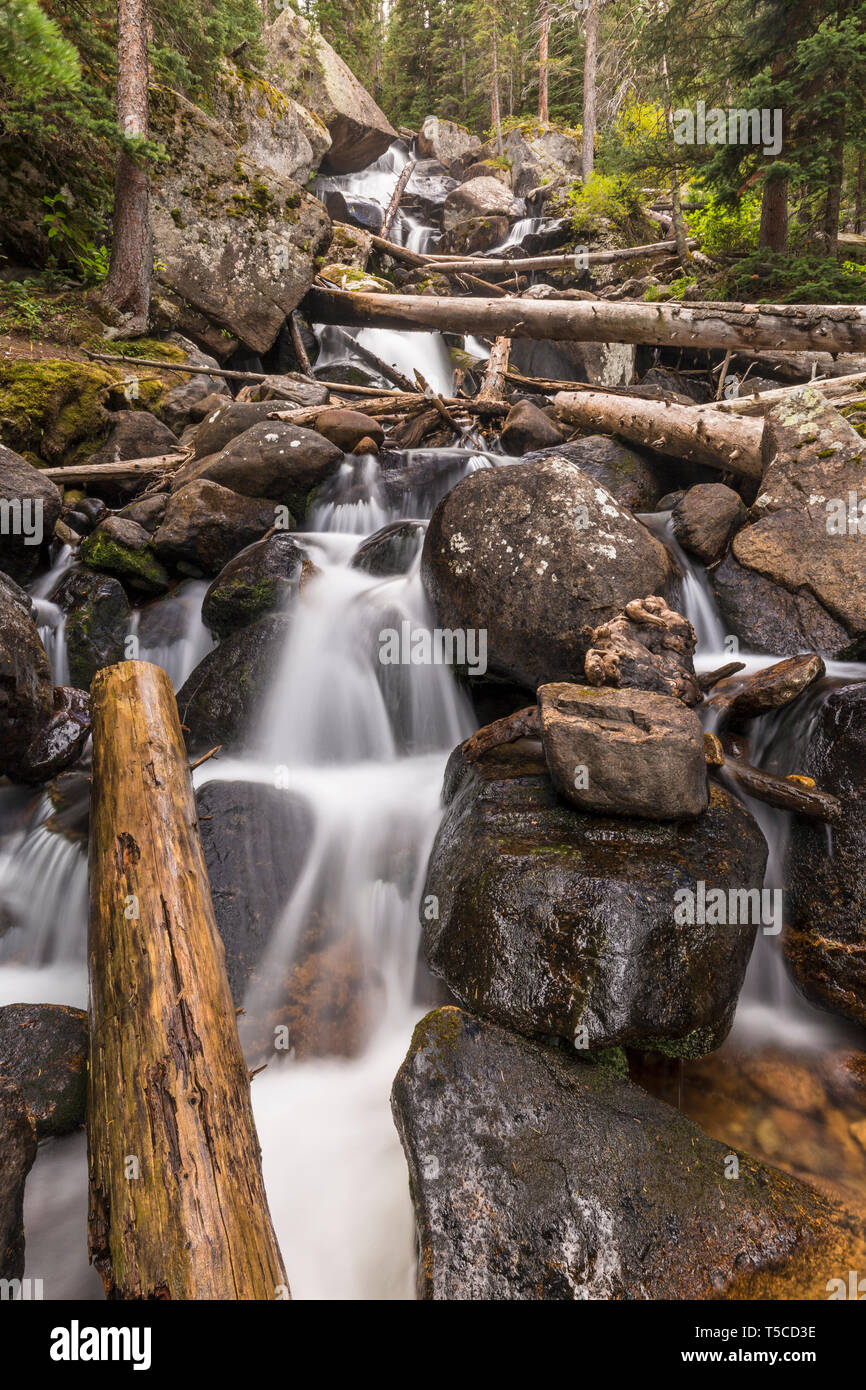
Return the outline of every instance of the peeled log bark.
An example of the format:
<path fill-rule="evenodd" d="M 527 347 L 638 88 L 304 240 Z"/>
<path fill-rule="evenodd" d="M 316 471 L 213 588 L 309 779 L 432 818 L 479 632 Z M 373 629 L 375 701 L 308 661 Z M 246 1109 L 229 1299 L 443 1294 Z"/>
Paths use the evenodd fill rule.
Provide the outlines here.
<path fill-rule="evenodd" d="M 310 291 L 304 304 L 312 321 L 354 327 L 376 327 L 407 331 L 435 331 L 567 341 L 618 342 L 681 346 L 693 349 L 779 349 L 792 352 L 813 349 L 823 353 L 854 353 L 866 351 L 866 305 L 761 305 L 540 300 L 511 297 L 492 299 L 357 293 L 316 288 Z"/>
<path fill-rule="evenodd" d="M 728 415 L 720 411 L 700 411 L 667 402 L 598 392 L 574 392 L 557 394 L 554 403 L 559 418 L 585 429 L 616 436 L 667 455 L 760 480 L 763 471 L 761 449 L 764 427 L 763 420 Z"/>
<path fill-rule="evenodd" d="M 99 671 L 92 685 L 93 759 L 91 801 L 90 938 L 91 1045 L 87 1120 L 90 1175 L 89 1239 L 91 1259 L 101 1273 L 109 1296 L 123 1299 L 236 1300 L 287 1298 L 286 1276 L 267 1206 L 249 1088 L 197 827 L 195 803 L 175 700 L 166 672 L 148 663 L 126 662 Z"/>

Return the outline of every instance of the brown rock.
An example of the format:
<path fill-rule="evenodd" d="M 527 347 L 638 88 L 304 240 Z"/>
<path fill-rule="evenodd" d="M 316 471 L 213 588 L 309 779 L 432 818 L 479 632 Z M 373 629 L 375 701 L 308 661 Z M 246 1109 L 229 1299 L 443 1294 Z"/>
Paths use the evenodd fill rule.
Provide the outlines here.
<path fill-rule="evenodd" d="M 738 523 L 745 520 L 746 510 L 738 494 L 723 484 L 699 484 L 689 489 L 672 510 L 673 531 L 681 547 L 707 565 L 715 563 L 724 555 L 731 535 Z"/>
<path fill-rule="evenodd" d="M 336 408 L 322 412 L 315 420 L 315 430 L 344 452 L 352 452 L 365 439 L 375 440 L 374 453 L 384 441 L 384 430 L 377 420 L 360 412 L 348 409 Z"/>
<path fill-rule="evenodd" d="M 701 703 L 703 696 L 694 671 L 693 656 L 696 645 L 696 636 L 690 622 L 672 609 L 660 597 L 650 597 L 629 603 L 624 611 L 608 622 L 592 630 L 589 649 L 585 659 L 586 680 L 590 685 L 650 690 L 673 696 L 690 706 Z"/>

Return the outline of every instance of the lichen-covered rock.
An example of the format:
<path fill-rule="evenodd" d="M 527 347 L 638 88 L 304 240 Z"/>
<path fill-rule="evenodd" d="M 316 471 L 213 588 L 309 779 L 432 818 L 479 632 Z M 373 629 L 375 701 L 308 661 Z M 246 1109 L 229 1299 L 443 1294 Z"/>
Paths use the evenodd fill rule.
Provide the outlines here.
<path fill-rule="evenodd" d="M 229 442 L 255 425 L 267 422 L 279 407 L 271 400 L 247 401 L 229 401 L 220 404 L 199 424 L 194 437 L 194 458 L 199 459 L 219 454 Z M 310 404 L 318 404 L 314 399 Z"/>
<path fill-rule="evenodd" d="M 245 71 L 228 60 L 223 65 L 219 81 L 213 84 L 212 100 L 216 117 L 229 122 L 245 156 L 258 166 L 283 179 L 290 179 L 304 185 L 318 168 L 332 143 L 327 127 L 321 119 L 262 75 Z"/>
<path fill-rule="evenodd" d="M 32 616 L 30 598 L 11 580 L 0 573 L 0 773 L 10 771 L 25 754 L 38 729 L 51 718 L 53 706 L 53 686 L 50 665 Z"/>
<path fill-rule="evenodd" d="M 524 214 L 524 205 L 521 199 L 516 198 L 506 186 L 496 178 L 482 176 L 463 183 L 449 193 L 443 205 L 442 222 L 444 230 L 448 231 L 469 218 L 503 216 L 513 222 Z"/>
<path fill-rule="evenodd" d="M 167 148 L 168 161 L 155 167 L 152 177 L 152 214 L 157 276 L 163 286 L 258 353 L 271 348 L 288 314 L 297 306 L 313 281 L 315 257 L 325 248 L 330 235 L 330 221 L 323 205 L 292 180 L 275 175 L 247 158 L 217 122 L 179 95 L 164 88 L 152 89 L 153 136 Z"/>
<path fill-rule="evenodd" d="M 114 575 L 133 590 L 149 594 L 162 593 L 169 587 L 169 577 L 167 571 L 154 552 L 151 535 L 136 522 L 111 514 L 81 543 L 81 557 L 85 564 L 92 569 Z"/>
<path fill-rule="evenodd" d="M 706 565 L 714 564 L 723 557 L 733 531 L 745 520 L 746 510 L 738 494 L 723 484 L 699 484 L 690 488 L 672 510 L 672 521 L 675 536 L 682 548 Z"/>
<path fill-rule="evenodd" d="M 645 459 L 633 450 L 610 436 L 594 435 L 525 455 L 523 461 L 527 463 L 548 457 L 562 457 L 573 463 L 608 490 L 618 502 L 634 513 L 648 513 L 654 510 L 668 484 L 667 474 L 660 466 Z"/>
<path fill-rule="evenodd" d="M 511 169 L 514 190 L 517 196 L 524 197 L 542 186 L 570 184 L 580 176 L 582 164 L 582 142 L 579 134 L 568 132 L 552 126 L 539 124 L 535 130 L 516 128 L 509 132 L 504 141 L 503 153 Z"/>
<path fill-rule="evenodd" d="M 828 1272 L 864 1249 L 859 1221 L 815 1190 L 740 1151 L 734 1179 L 731 1146 L 708 1138 L 691 1120 L 606 1067 L 589 1065 L 476 1019 L 456 1008 L 441 1008 L 421 1021 L 392 1088 L 392 1109 L 407 1159 L 419 1239 L 418 1296 L 436 1300 L 679 1300 L 747 1297 L 761 1280 L 761 1296 L 782 1298 L 795 1277 L 802 1297 L 826 1299 Z"/>
<path fill-rule="evenodd" d="M 509 231 L 510 221 L 508 215 L 503 214 L 467 216 L 456 222 L 446 231 L 437 243 L 437 253 L 473 256 L 487 252 L 505 240 Z M 453 281 L 440 285 L 445 278 L 436 274 L 432 267 L 415 272 L 417 292 L 425 292 L 427 284 L 431 283 L 436 287 L 432 292 L 439 294 L 453 294 Z"/>
<path fill-rule="evenodd" d="M 449 166 L 455 161 L 463 158 L 467 155 L 474 155 L 481 152 L 482 144 L 480 139 L 455 122 L 432 115 L 425 118 L 419 130 L 417 138 L 417 146 L 419 154 L 423 159 L 434 159 L 444 166 Z"/>
<path fill-rule="evenodd" d="M 28 1113 L 24 1100 L 17 1086 L 0 1075 L 0 1279 L 20 1279 L 24 1272 L 24 1251 L 23 1202 L 25 1181 L 36 1155 L 37 1140 L 35 1123 Z"/>
<path fill-rule="evenodd" d="M 153 537 L 153 547 L 160 560 L 188 576 L 217 575 L 236 554 L 263 536 L 275 524 L 280 504 L 272 499 L 246 497 L 207 478 L 188 483 L 170 496 L 163 521 Z"/>
<path fill-rule="evenodd" d="M 38 564 L 43 543 L 50 540 L 61 511 L 62 497 L 60 490 L 36 468 L 10 449 L 0 445 L 0 569 L 11 576 L 16 582 L 25 583 L 31 578 Z"/>
<path fill-rule="evenodd" d="M 216 456 L 184 465 L 173 481 L 173 496 L 196 481 L 208 480 L 245 497 L 270 499 L 289 508 L 297 518 L 304 517 L 311 493 L 335 472 L 343 460 L 343 451 L 315 430 L 307 429 L 282 421 L 261 421 L 230 441 Z"/>
<path fill-rule="evenodd" d="M 302 585 L 318 573 L 308 553 L 293 535 L 286 532 L 275 532 L 245 549 L 228 563 L 210 585 L 202 604 L 202 620 L 211 631 L 222 638 L 268 614 L 285 612 Z"/>
<path fill-rule="evenodd" d="M 760 888 L 768 852 L 762 834 L 744 806 L 719 787 L 711 787 L 709 809 L 696 820 L 661 822 L 580 813 L 558 799 L 539 745 L 528 743 L 493 750 L 471 765 L 456 750 L 446 773 L 446 812 L 431 854 L 421 913 L 427 962 L 460 1002 L 497 1022 L 532 1035 L 559 1037 L 591 1049 L 622 1045 L 696 1056 L 718 1047 L 729 1030 L 755 936 L 756 922 L 700 922 L 699 885 L 723 891 Z"/>
<path fill-rule="evenodd" d="M 19 1089 L 29 1115 L 35 1124 L 38 1137 L 64 1134 L 84 1124 L 88 1047 L 87 1012 L 75 1008 L 49 1004 L 13 1004 L 0 1008 L 0 1080 L 11 1080 Z"/>
<path fill-rule="evenodd" d="M 651 594 L 666 596 L 674 575 L 668 551 L 604 488 L 566 459 L 555 455 L 536 462 L 478 470 L 467 476 L 440 502 L 429 525 L 422 558 L 422 578 L 440 627 L 487 631 L 488 669 L 534 688 L 545 681 L 581 679 L 589 629 L 612 617 L 632 600 Z"/>
<path fill-rule="evenodd" d="M 826 828 L 800 818 L 794 821 L 787 863 L 789 887 L 789 919 L 783 939 L 786 961 L 800 989 L 814 1003 L 866 1026 L 866 831 L 862 809 L 866 787 L 866 683 L 860 682 L 831 690 L 819 703 L 804 760 L 795 770 L 814 778 L 821 788 L 843 800 L 843 813 L 829 840 Z"/>
<path fill-rule="evenodd" d="M 229 635 L 196 667 L 178 693 L 177 701 L 181 719 L 191 747 L 216 744 L 235 745 L 242 744 L 253 730 L 256 717 L 275 674 L 288 635 L 288 620 L 281 616 L 269 616 L 252 623 Z"/>
<path fill-rule="evenodd" d="M 206 784 L 196 792 L 199 827 L 217 923 L 226 951 L 226 967 L 233 999 L 239 1005 L 303 869 L 314 826 L 309 808 L 301 796 L 259 783 L 214 781 Z"/>
<path fill-rule="evenodd" d="M 866 457 L 866 445 L 851 425 L 814 390 L 805 390 L 776 405 L 767 413 L 764 436 L 764 475 L 752 513 L 757 519 L 736 533 L 730 553 L 738 565 L 782 588 L 796 600 L 805 596 L 846 633 L 828 654 L 815 640 L 807 645 L 837 658 L 866 651 L 866 527 L 861 531 L 859 512 Z M 858 500 L 851 526 L 850 494 Z M 781 634 L 789 642 L 789 651 L 793 632 Z"/>
<path fill-rule="evenodd" d="M 322 35 L 292 9 L 284 8 L 273 23 L 266 28 L 263 36 L 267 51 L 266 69 L 269 80 L 321 119 L 328 129 L 332 144 L 322 166 L 337 174 L 358 171 L 378 159 L 396 137 L 396 133 L 379 107 Z"/>

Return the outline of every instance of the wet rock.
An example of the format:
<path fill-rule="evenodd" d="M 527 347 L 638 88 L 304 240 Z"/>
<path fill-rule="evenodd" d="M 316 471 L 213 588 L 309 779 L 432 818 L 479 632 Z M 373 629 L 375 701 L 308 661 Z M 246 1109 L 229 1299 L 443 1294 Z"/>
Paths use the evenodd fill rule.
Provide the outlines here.
<path fill-rule="evenodd" d="M 695 631 L 688 620 L 667 606 L 663 599 L 651 597 L 641 601 L 635 601 L 613 619 L 593 630 L 585 660 L 586 680 L 591 685 L 654 691 L 674 697 L 690 707 L 701 703 L 703 695 L 694 670 L 693 657 L 696 645 Z"/>
<path fill-rule="evenodd" d="M 171 495 L 163 521 L 153 538 L 153 546 L 160 560 L 189 576 L 217 575 L 237 553 L 260 538 L 274 525 L 278 503 L 271 499 L 246 497 L 207 478 L 190 483 Z"/>
<path fill-rule="evenodd" d="M 10 579 L 0 574 L 0 773 L 10 770 L 25 754 L 38 729 L 50 719 L 53 711 L 53 687 L 50 666 L 31 613 L 30 598 Z"/>
<path fill-rule="evenodd" d="M 288 314 L 296 307 L 313 282 L 315 259 L 330 239 L 330 221 L 324 206 L 291 179 L 278 176 L 244 156 L 223 126 L 176 93 L 163 86 L 151 92 L 152 135 L 164 146 L 169 157 L 152 171 L 152 217 L 157 278 L 163 288 L 258 353 L 271 348 Z"/>
<path fill-rule="evenodd" d="M 786 1285 L 791 1257 L 813 1256 L 805 1297 L 826 1298 L 827 1253 L 840 1239 L 847 1250 L 857 1243 L 848 1213 L 798 1181 L 739 1152 L 739 1179 L 727 1181 L 732 1148 L 707 1137 L 691 1120 L 605 1067 L 588 1065 L 476 1019 L 456 1008 L 441 1008 L 420 1022 L 392 1089 L 392 1109 L 407 1159 L 419 1237 L 418 1296 L 438 1300 L 706 1299 L 741 1296 L 740 1283 L 760 1276 L 769 1291 Z"/>
<path fill-rule="evenodd" d="M 502 447 L 507 454 L 520 457 L 533 450 L 540 451 L 556 446 L 564 441 L 564 432 L 537 406 L 528 401 L 522 401 L 512 406 L 503 426 L 501 437 Z"/>
<path fill-rule="evenodd" d="M 384 430 L 377 420 L 361 412 L 348 409 L 336 408 L 325 411 L 315 419 L 315 430 L 344 452 L 352 452 L 360 442 L 366 438 L 372 439 L 378 449 L 384 441 Z"/>
<path fill-rule="evenodd" d="M 534 742 L 493 749 L 472 765 L 455 751 L 446 773 L 446 813 L 433 847 L 422 903 L 434 894 L 439 917 L 422 921 L 427 962 L 460 1002 L 486 1017 L 532 1035 L 560 1037 L 593 1049 L 624 1045 L 698 1056 L 719 1046 L 730 1028 L 756 931 L 754 923 L 709 923 L 676 921 L 700 900 L 699 883 L 724 893 L 761 887 L 767 852 L 762 833 L 743 805 L 718 786 L 711 787 L 709 809 L 696 820 L 664 822 L 580 813 L 559 800 L 540 748 Z"/>
<path fill-rule="evenodd" d="M 445 166 L 450 166 L 455 160 L 462 159 L 466 154 L 473 155 L 481 150 L 482 144 L 479 138 L 468 131 L 457 123 L 434 116 L 428 116 L 421 125 L 417 138 L 417 149 L 423 159 L 435 159 Z"/>
<path fill-rule="evenodd" d="M 377 577 L 387 577 L 407 573 L 422 546 L 427 522 L 407 519 L 389 523 L 362 543 L 351 560 L 351 567 L 362 570 Z"/>
<path fill-rule="evenodd" d="M 860 644 L 852 642 L 846 629 L 805 589 L 793 593 L 753 569 L 744 567 L 736 560 L 736 536 L 733 547 L 718 567 L 710 571 L 710 582 L 723 620 L 730 634 L 735 635 L 746 649 L 785 657 L 796 651 L 816 651 L 826 658 L 856 656 Z"/>
<path fill-rule="evenodd" d="M 479 160 L 469 166 L 459 182 L 465 183 L 478 178 L 495 178 L 511 191 L 512 187 L 512 173 L 508 167 L 498 166 L 491 161 Z"/>
<path fill-rule="evenodd" d="M 66 639 L 71 683 L 82 690 L 89 690 L 91 682 L 97 671 L 124 659 L 126 638 L 130 630 L 130 605 L 122 584 L 113 577 L 81 569 L 72 572 L 63 582 L 55 597 L 67 616 Z"/>
<path fill-rule="evenodd" d="M 89 534 L 99 523 L 107 517 L 109 510 L 104 501 L 97 497 L 85 497 L 77 500 L 71 510 L 64 509 L 62 520 L 81 536 Z"/>
<path fill-rule="evenodd" d="M 204 373 L 186 378 L 166 395 L 159 406 L 160 417 L 176 435 L 180 435 L 187 425 L 202 418 L 201 403 L 214 397 L 230 398 L 229 386 L 224 378 L 208 375 Z M 171 340 L 185 351 L 188 365 L 217 368 L 219 364 L 216 358 L 204 352 L 197 346 L 179 334 L 173 334 Z"/>
<path fill-rule="evenodd" d="M 523 200 L 518 199 L 498 179 L 487 176 L 473 179 L 460 185 L 449 194 L 443 205 L 442 220 L 443 229 L 447 231 L 470 218 L 504 216 L 512 223 L 524 214 Z"/>
<path fill-rule="evenodd" d="M 643 458 L 631 449 L 609 436 L 596 435 L 528 454 L 524 458 L 525 463 L 534 462 L 541 458 L 554 457 L 564 458 L 578 466 L 583 472 L 600 483 L 625 507 L 635 513 L 653 511 L 667 482 L 667 473 L 657 465 Z"/>
<path fill-rule="evenodd" d="M 196 792 L 199 827 L 217 923 L 225 946 L 228 978 L 234 1000 L 239 1006 L 304 866 L 313 831 L 312 816 L 306 802 L 296 794 L 259 783 L 217 781 L 206 784 Z"/>
<path fill-rule="evenodd" d="M 722 484 L 698 484 L 688 490 L 673 508 L 672 515 L 674 534 L 681 547 L 707 565 L 714 564 L 725 555 L 732 532 L 745 521 L 746 510 L 738 494 Z"/>
<path fill-rule="evenodd" d="M 825 663 L 819 656 L 813 654 L 790 658 L 750 675 L 733 675 L 715 683 L 706 701 L 706 707 L 736 726 L 791 703 L 798 698 L 825 674 Z"/>
<path fill-rule="evenodd" d="M 752 513 L 758 519 L 738 532 L 732 544 L 732 555 L 739 565 L 783 587 L 791 596 L 808 595 L 848 634 L 831 655 L 841 656 L 855 650 L 866 650 L 866 527 L 861 534 L 858 511 L 852 526 L 848 498 L 862 488 L 865 444 L 853 427 L 814 390 L 805 390 L 771 408 L 767 415 L 764 437 L 764 477 Z"/>
<path fill-rule="evenodd" d="M 512 365 L 526 374 L 537 378 L 579 382 L 604 387 L 621 387 L 630 385 L 634 373 L 635 349 L 631 344 L 550 342 L 542 340 L 518 339 L 513 344 L 511 356 Z M 533 293 L 532 298 L 572 298 L 580 300 L 592 299 L 596 297 L 575 290 L 564 296 L 546 286 L 536 287 L 549 293 Z"/>
<path fill-rule="evenodd" d="M 554 787 L 565 800 L 582 810 L 660 820 L 677 820 L 699 816 L 707 809 L 709 793 L 705 759 L 703 729 L 697 716 L 672 696 L 642 689 L 599 689 L 561 683 L 541 686 L 537 692 L 543 746 Z"/>
<path fill-rule="evenodd" d="M 396 137 L 396 133 L 379 107 L 326 40 L 307 20 L 289 9 L 284 9 L 265 30 L 264 40 L 267 51 L 266 69 L 269 79 L 279 87 L 285 87 L 326 125 L 332 143 L 325 156 L 323 167 L 335 173 L 350 173 L 363 169 L 380 157 Z"/>
<path fill-rule="evenodd" d="M 428 528 L 422 559 L 422 578 L 440 627 L 486 630 L 489 670 L 532 688 L 546 681 L 580 679 L 588 642 L 583 630 L 610 619 L 630 601 L 651 594 L 666 596 L 674 574 L 667 550 L 602 487 L 567 460 L 554 455 L 538 462 L 478 470 L 465 478 L 439 503 Z"/>
<path fill-rule="evenodd" d="M 24 1253 L 23 1202 L 25 1181 L 36 1155 L 37 1141 L 35 1124 L 29 1115 L 20 1091 L 13 1083 L 0 1076 L 0 1279 L 20 1279 L 24 1272 Z"/>
<path fill-rule="evenodd" d="M 134 591 L 150 594 L 164 592 L 169 586 L 169 575 L 152 548 L 150 533 L 134 521 L 111 515 L 104 521 L 81 543 L 81 558 L 89 568 L 114 575 Z"/>
<path fill-rule="evenodd" d="M 138 499 L 128 504 L 117 513 L 122 519 L 133 521 L 152 534 L 156 531 L 164 518 L 169 493 L 156 493 Z"/>
<path fill-rule="evenodd" d="M 0 1008 L 0 1081 L 10 1081 L 18 1087 L 38 1137 L 63 1134 L 78 1128 L 84 1123 L 88 1048 L 87 1012 L 75 1008 L 49 1004 L 13 1004 Z"/>
<path fill-rule="evenodd" d="M 180 442 L 169 426 L 146 410 L 123 410 L 111 414 L 111 428 L 108 438 L 101 448 L 86 460 L 90 466 L 156 457 L 177 452 Z M 132 483 L 107 481 L 99 485 L 108 500 L 117 497 L 125 500 L 131 490 L 140 487 L 140 482 L 134 479 Z"/>
<path fill-rule="evenodd" d="M 253 730 L 256 716 L 276 671 L 288 635 L 288 622 L 283 616 L 263 617 L 231 634 L 195 668 L 179 692 L 177 698 L 179 713 L 191 747 L 241 744 Z"/>
<path fill-rule="evenodd" d="M 255 425 L 269 421 L 269 417 L 279 408 L 271 400 L 256 401 L 230 401 L 218 404 L 216 409 L 202 421 L 195 434 L 194 451 L 195 459 L 217 455 L 233 440 Z"/>
<path fill-rule="evenodd" d="M 208 480 L 245 497 L 269 499 L 288 508 L 299 518 L 305 514 L 310 494 L 336 470 L 343 460 L 343 451 L 318 432 L 280 421 L 262 421 L 232 440 L 214 457 L 186 465 L 175 478 L 172 490 L 175 494 L 195 481 Z"/>
<path fill-rule="evenodd" d="M 783 938 L 786 961 L 800 989 L 814 1003 L 866 1026 L 866 878 L 862 869 L 866 858 L 866 830 L 862 810 L 866 784 L 866 683 L 859 682 L 831 691 L 820 705 L 804 760 L 796 770 L 814 778 L 820 787 L 843 800 L 843 816 L 829 837 L 825 828 L 799 818 L 794 821 L 787 864 L 789 919 Z"/>
<path fill-rule="evenodd" d="M 32 577 L 38 565 L 42 543 L 50 539 L 61 513 L 62 497 L 60 490 L 36 468 L 10 449 L 0 445 L 0 569 L 17 582 L 25 583 Z"/>
<path fill-rule="evenodd" d="M 502 242 L 508 234 L 510 222 L 506 214 L 467 216 L 458 221 L 444 233 L 437 244 L 437 254 L 456 254 L 469 256 L 483 254 Z M 435 275 L 431 268 L 424 271 L 428 280 L 433 278 L 437 281 L 442 278 Z M 423 277 L 418 286 L 423 289 L 424 281 Z M 450 282 L 449 293 L 452 292 L 453 282 Z"/>
<path fill-rule="evenodd" d="M 425 222 L 439 222 L 442 206 L 449 193 L 457 186 L 457 181 L 449 176 L 445 163 L 433 158 L 417 160 L 404 194 L 403 206 L 410 209 Z"/>
<path fill-rule="evenodd" d="M 8 765 L 9 775 L 16 781 L 39 784 L 47 781 L 74 763 L 82 753 L 90 733 L 89 695 L 84 691 L 71 687 L 56 687 L 53 693 L 53 711 L 49 719 L 36 730 L 26 750 Z"/>
<path fill-rule="evenodd" d="M 202 605 L 202 620 L 213 633 L 222 638 L 268 614 L 285 612 L 302 584 L 318 572 L 304 549 L 293 536 L 285 532 L 276 532 L 251 545 L 229 561 L 209 587 Z"/>

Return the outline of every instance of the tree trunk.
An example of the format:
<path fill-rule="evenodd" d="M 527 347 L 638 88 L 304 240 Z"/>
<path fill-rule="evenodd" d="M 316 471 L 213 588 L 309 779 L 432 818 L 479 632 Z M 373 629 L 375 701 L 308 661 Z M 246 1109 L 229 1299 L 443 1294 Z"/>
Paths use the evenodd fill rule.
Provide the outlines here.
<path fill-rule="evenodd" d="M 110 1296 L 124 1299 L 223 1300 L 287 1298 L 286 1275 L 269 1215 L 250 1100 L 249 1079 L 239 1040 L 197 827 L 195 800 L 174 696 L 165 671 L 148 663 L 126 662 L 100 670 L 92 686 L 93 756 L 91 797 L 90 938 L 91 1043 L 87 1116 L 90 1176 L 89 1249 Z"/>
<path fill-rule="evenodd" d="M 440 259 L 436 257 L 422 258 L 422 263 L 432 270 L 442 273 L 483 271 L 488 274 L 512 274 L 516 271 L 523 273 L 542 270 L 573 269 L 577 266 L 575 253 L 513 259 L 485 257 L 475 257 Z M 580 269 L 585 265 L 609 265 L 668 253 L 676 249 L 676 242 L 669 240 L 639 246 L 583 253 Z M 698 242 L 693 238 L 688 245 L 697 246 Z"/>
<path fill-rule="evenodd" d="M 128 316 L 123 333 L 129 336 L 145 333 L 147 327 L 153 262 L 148 179 L 144 168 L 122 149 L 117 158 L 112 243 L 109 272 L 104 291 L 104 302 Z M 117 0 L 117 119 L 124 136 L 130 139 L 146 139 L 148 134 L 147 0 Z"/>
<path fill-rule="evenodd" d="M 501 400 L 505 385 L 511 346 L 511 340 L 507 337 L 498 337 L 492 348 L 480 391 L 475 401 L 492 401 Z"/>
<path fill-rule="evenodd" d="M 492 19 L 492 73 L 491 96 L 491 125 L 496 141 L 496 151 L 498 155 L 502 154 L 503 149 L 500 102 L 499 81 L 498 43 L 496 28 L 496 17 L 494 12 Z"/>
<path fill-rule="evenodd" d="M 589 0 L 586 20 L 583 101 L 582 158 L 582 177 L 585 183 L 591 176 L 594 169 L 594 150 L 597 118 L 596 113 L 596 97 L 599 23 L 600 19 L 600 0 Z"/>
<path fill-rule="evenodd" d="M 387 208 L 380 233 L 381 238 L 387 240 L 398 211 L 403 194 L 415 168 L 415 161 L 411 160 L 404 168 L 399 176 Z"/>
<path fill-rule="evenodd" d="M 355 327 L 377 327 L 408 331 L 439 331 L 560 341 L 621 342 L 680 346 L 691 349 L 755 349 L 784 347 L 791 352 L 814 349 L 824 353 L 854 353 L 866 350 L 866 305 L 757 305 L 607 301 L 541 301 L 512 297 L 494 299 L 378 294 L 317 289 L 308 294 L 304 308 L 312 321 Z"/>
<path fill-rule="evenodd" d="M 541 0 L 540 13 L 539 70 L 539 92 L 538 115 L 539 121 L 545 123 L 549 122 L 549 44 L 550 22 L 549 5 L 548 0 Z"/>
<path fill-rule="evenodd" d="M 855 211 L 854 230 L 857 235 L 863 234 L 864 181 L 864 169 L 866 169 L 866 158 L 861 150 L 858 157 L 857 174 L 855 194 Z"/>
<path fill-rule="evenodd" d="M 844 122 L 837 123 L 837 139 L 830 153 L 829 181 L 826 194 L 822 227 L 822 238 L 826 256 L 836 258 L 838 251 L 838 241 L 844 177 Z"/>
<path fill-rule="evenodd" d="M 588 391 L 577 393 L 559 393 L 553 401 L 559 417 L 588 431 L 617 436 L 669 456 L 758 479 L 762 476 L 761 447 L 764 429 L 764 421 L 705 410 L 698 413 L 687 407 L 640 398 Z"/>
<path fill-rule="evenodd" d="M 759 241 L 759 247 L 774 252 L 783 253 L 787 252 L 788 236 L 788 181 L 784 179 L 774 179 L 767 177 L 764 183 Z"/>

